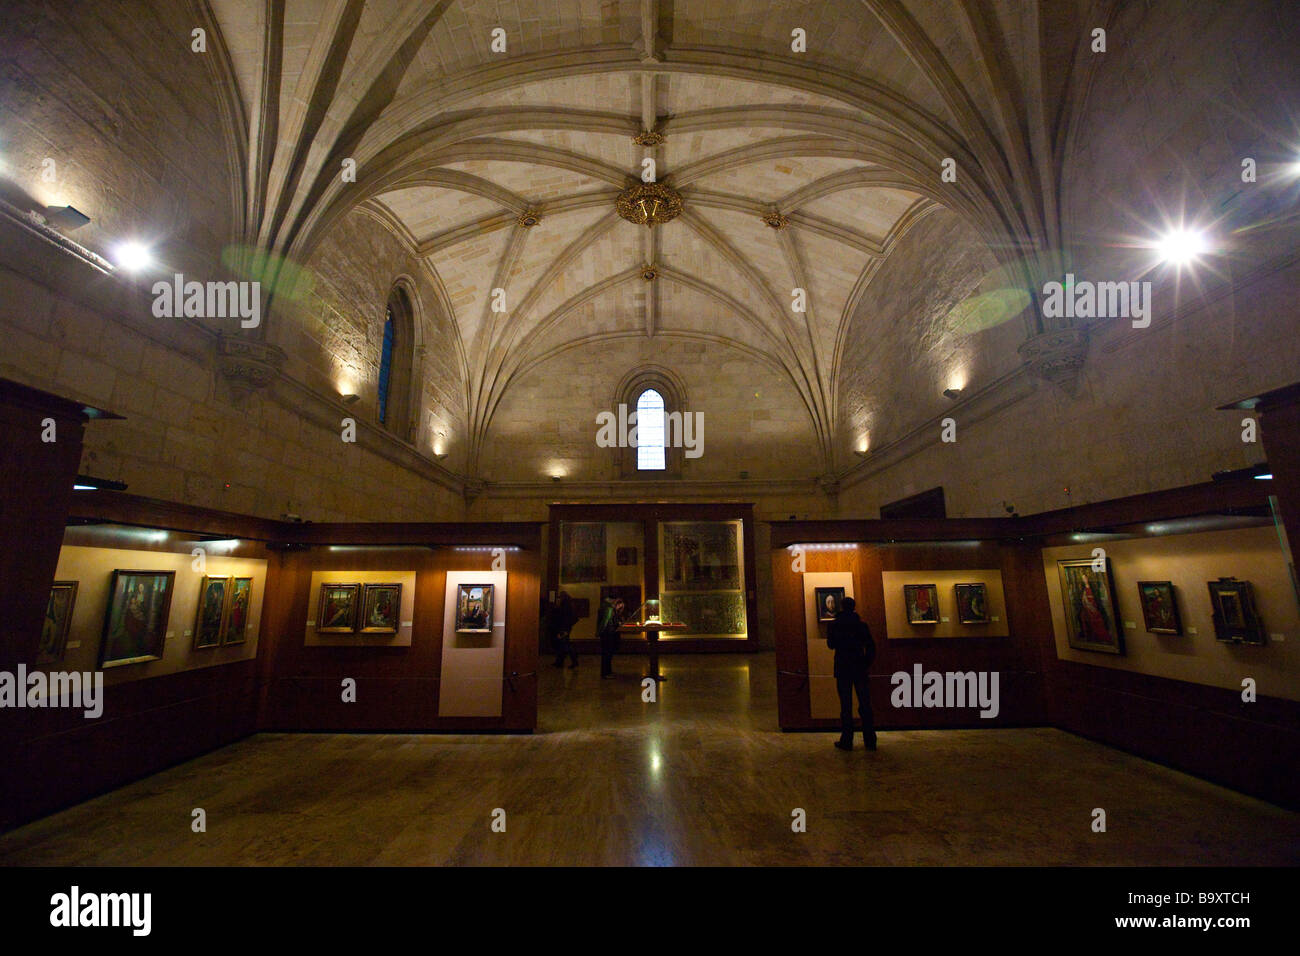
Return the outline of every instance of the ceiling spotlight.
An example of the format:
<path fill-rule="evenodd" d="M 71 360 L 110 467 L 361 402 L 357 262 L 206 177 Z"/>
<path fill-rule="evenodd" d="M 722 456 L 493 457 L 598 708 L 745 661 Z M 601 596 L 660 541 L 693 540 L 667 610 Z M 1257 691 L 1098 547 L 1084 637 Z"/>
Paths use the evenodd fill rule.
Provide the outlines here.
<path fill-rule="evenodd" d="M 961 395 L 963 390 L 959 388 L 948 388 L 943 391 L 943 395 L 951 400 L 957 400 Z"/>
<path fill-rule="evenodd" d="M 1161 260 L 1176 265 L 1188 264 L 1210 250 L 1204 233 L 1196 230 L 1179 229 L 1172 230 L 1158 241 L 1156 248 Z"/>
<path fill-rule="evenodd" d="M 118 266 L 132 272 L 139 271 L 148 267 L 153 261 L 152 252 L 140 242 L 130 241 L 118 245 L 115 251 L 115 261 Z"/>

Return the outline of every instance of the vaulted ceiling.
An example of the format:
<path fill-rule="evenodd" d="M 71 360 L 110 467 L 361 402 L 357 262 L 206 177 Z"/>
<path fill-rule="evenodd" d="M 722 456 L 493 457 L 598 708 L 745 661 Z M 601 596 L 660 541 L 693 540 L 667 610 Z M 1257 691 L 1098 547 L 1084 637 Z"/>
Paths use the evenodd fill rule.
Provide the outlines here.
<path fill-rule="evenodd" d="M 1086 93 L 1086 23 L 1104 24 L 1108 4 L 1007 0 L 810 0 L 584 0 L 487 3 L 464 0 L 208 0 L 207 13 L 219 40 L 216 61 L 227 88 L 226 121 L 245 170 L 238 198 L 245 242 L 302 263 L 341 217 L 359 210 L 383 221 L 422 261 L 459 335 L 471 440 L 482 441 L 500 399 L 522 368 L 581 343 L 631 336 L 687 338 L 741 350 L 781 369 L 798 391 L 828 463 L 837 420 L 836 385 L 846 330 L 876 271 L 911 227 L 941 205 L 959 215 L 1005 265 L 1060 243 L 1056 180 L 1074 102 Z M 649 229 L 618 218 L 614 202 L 649 157 L 657 179 L 679 189 L 685 205 L 678 219 Z M 791 308 L 795 288 L 806 290 L 806 311 Z M 654 146 L 633 142 L 645 131 L 662 135 Z M 496 289 L 504 290 L 505 312 L 493 310 Z M 492 49 L 497 29 L 504 30 L 504 51 Z"/>

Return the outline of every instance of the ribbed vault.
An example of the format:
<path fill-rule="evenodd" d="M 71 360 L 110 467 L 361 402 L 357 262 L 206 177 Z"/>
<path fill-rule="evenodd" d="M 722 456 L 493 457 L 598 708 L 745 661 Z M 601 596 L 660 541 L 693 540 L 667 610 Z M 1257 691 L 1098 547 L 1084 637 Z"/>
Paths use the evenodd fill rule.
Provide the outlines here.
<path fill-rule="evenodd" d="M 940 206 L 961 218 L 1004 266 L 1060 244 L 1056 177 L 1073 103 L 1086 94 L 1088 59 L 1080 53 L 1087 21 L 1104 24 L 1109 5 L 963 0 L 942 4 L 905 0 L 716 3 L 705 0 L 580 0 L 564 5 L 413 0 L 205 0 L 202 13 L 219 31 L 217 52 L 228 87 L 229 122 L 244 129 L 244 241 L 302 263 L 341 219 L 358 208 L 385 224 L 423 264 L 459 337 L 471 474 L 504 396 L 531 368 L 572 348 L 636 335 L 724 343 L 781 370 L 804 405 L 826 472 L 834 470 L 842 342 L 866 287 L 909 230 Z M 686 201 L 683 215 L 650 230 L 618 219 L 613 201 L 649 159 Z M 587 304 L 612 302 L 620 325 L 584 325 Z M 1050 89 L 1043 89 L 1044 63 L 1075 65 Z M 791 50 L 793 30 L 806 31 L 806 51 Z M 504 29 L 505 52 L 491 49 L 496 28 Z M 804 290 L 805 311 L 791 308 L 794 289 Z M 941 178 L 944 160 L 954 161 L 955 181 Z M 355 182 L 341 174 L 346 161 L 355 162 Z M 646 131 L 658 134 L 650 145 L 633 141 Z M 1041 321 L 1026 312 L 1027 334 Z"/>

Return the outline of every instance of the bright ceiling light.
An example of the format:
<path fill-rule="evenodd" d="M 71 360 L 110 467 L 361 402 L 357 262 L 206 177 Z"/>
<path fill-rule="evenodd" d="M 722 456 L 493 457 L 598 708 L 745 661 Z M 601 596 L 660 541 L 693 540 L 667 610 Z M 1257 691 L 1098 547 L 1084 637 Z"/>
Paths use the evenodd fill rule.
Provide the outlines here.
<path fill-rule="evenodd" d="M 1168 233 L 1158 241 L 1156 248 L 1161 260 L 1176 265 L 1187 264 L 1209 251 L 1209 245 L 1203 232 L 1178 228 Z"/>
<path fill-rule="evenodd" d="M 143 270 L 153 263 L 153 257 L 150 249 L 141 243 L 134 241 L 128 241 L 118 245 L 115 251 L 115 263 L 122 268 L 132 272 Z"/>

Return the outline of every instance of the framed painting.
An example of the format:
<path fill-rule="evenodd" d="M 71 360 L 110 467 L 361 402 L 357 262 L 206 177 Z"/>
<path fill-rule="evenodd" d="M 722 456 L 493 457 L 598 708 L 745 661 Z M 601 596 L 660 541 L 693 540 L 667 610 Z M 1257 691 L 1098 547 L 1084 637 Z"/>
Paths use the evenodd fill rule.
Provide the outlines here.
<path fill-rule="evenodd" d="M 1183 630 L 1175 596 L 1174 586 L 1168 581 L 1138 581 L 1137 585 L 1145 628 L 1150 633 L 1173 635 L 1182 635 Z"/>
<path fill-rule="evenodd" d="M 1263 622 L 1256 608 L 1252 584 L 1248 581 L 1240 581 L 1232 577 L 1222 577 L 1208 584 L 1211 601 L 1213 621 L 1217 640 L 1228 643 L 1245 643 L 1261 645 L 1268 642 Z"/>
<path fill-rule="evenodd" d="M 231 583 L 228 609 L 222 635 L 222 646 L 236 645 L 246 643 L 252 593 L 252 577 L 234 577 Z"/>
<path fill-rule="evenodd" d="M 230 590 L 230 577 L 222 575 L 205 575 L 201 582 L 193 634 L 193 648 L 198 649 L 216 647 L 220 645 Z"/>
<path fill-rule="evenodd" d="M 689 627 L 679 635 L 695 635 L 719 638 L 734 638 L 739 639 L 747 637 L 747 618 L 745 598 L 743 592 L 721 592 L 717 593 L 667 593 L 661 595 L 661 620 L 684 623 Z"/>
<path fill-rule="evenodd" d="M 457 633 L 491 633 L 493 624 L 493 609 L 494 585 L 490 584 L 458 584 L 455 629 Z"/>
<path fill-rule="evenodd" d="M 566 522 L 560 524 L 560 573 L 561 583 L 592 583 L 603 582 L 607 577 L 606 530 L 604 524 L 599 522 Z"/>
<path fill-rule="evenodd" d="M 325 583 L 320 585 L 320 593 L 317 626 L 317 633 L 353 633 L 357 627 L 360 584 L 343 584 Z"/>
<path fill-rule="evenodd" d="M 175 571 L 125 570 L 118 569 L 112 572 L 100 653 L 100 668 L 106 668 L 162 659 L 173 592 Z"/>
<path fill-rule="evenodd" d="M 37 657 L 37 664 L 57 663 L 63 660 L 77 594 L 78 581 L 55 581 L 52 586 L 44 619 Z"/>
<path fill-rule="evenodd" d="M 619 566 L 635 566 L 637 563 L 637 553 L 638 549 L 635 547 L 618 547 L 616 550 L 616 564 Z"/>
<path fill-rule="evenodd" d="M 742 586 L 740 521 L 701 522 L 666 522 L 661 524 L 661 549 L 662 589 L 668 591 L 697 591 L 740 590 Z"/>
<path fill-rule="evenodd" d="M 402 584 L 365 584 L 362 605 L 362 620 L 361 633 L 379 633 L 396 634 L 399 630 Z"/>
<path fill-rule="evenodd" d="M 1116 654 L 1124 654 L 1123 638 L 1119 625 L 1110 561 L 1107 557 L 1102 570 L 1094 569 L 1094 559 L 1063 560 L 1058 563 L 1066 629 L 1069 646 L 1079 649 Z"/>
<path fill-rule="evenodd" d="M 844 587 L 815 587 L 815 606 L 818 622 L 824 622 L 833 621 L 840 610 L 845 594 Z"/>
<path fill-rule="evenodd" d="M 936 584 L 903 585 L 905 606 L 909 624 L 939 624 L 938 590 Z"/>
<path fill-rule="evenodd" d="M 986 624 L 990 622 L 986 587 L 985 583 L 959 583 L 954 586 L 959 624 L 970 625 Z"/>

